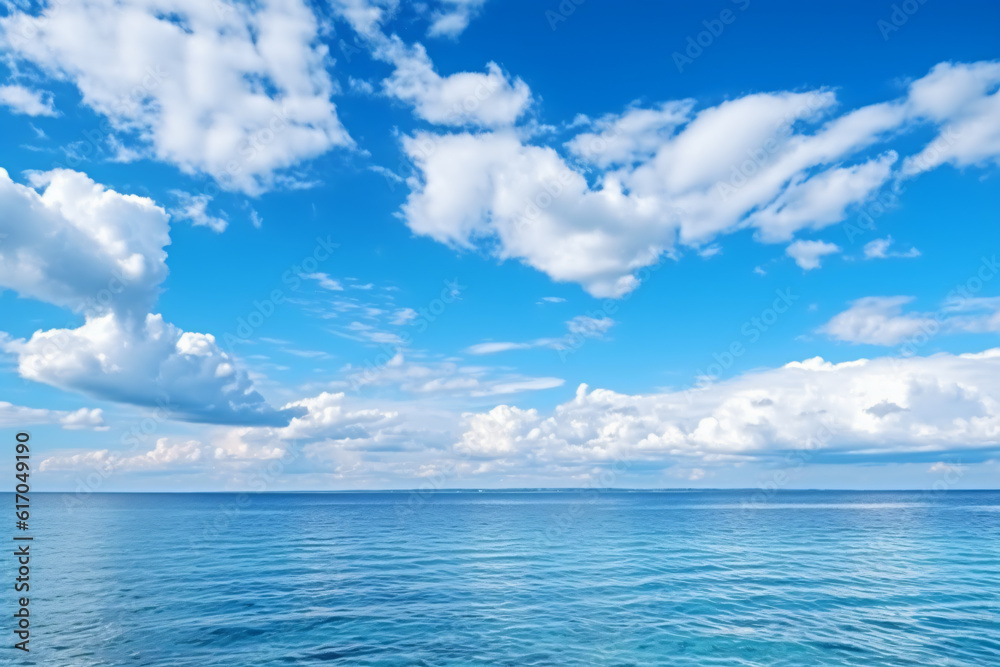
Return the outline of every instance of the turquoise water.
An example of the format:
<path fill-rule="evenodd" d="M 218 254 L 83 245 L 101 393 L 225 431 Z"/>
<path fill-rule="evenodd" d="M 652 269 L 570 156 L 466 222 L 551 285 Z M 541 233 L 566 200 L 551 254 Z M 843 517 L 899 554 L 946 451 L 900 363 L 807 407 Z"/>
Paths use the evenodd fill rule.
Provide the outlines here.
<path fill-rule="evenodd" d="M 240 496 L 223 494 L 96 494 L 67 510 L 68 495 L 33 496 L 32 664 L 59 666 L 126 665 L 510 665 L 588 664 L 749 665 L 1000 665 L 1000 493 L 783 492 L 766 496 L 743 492 L 567 492 L 355 493 Z M 13 594 L 4 582 L 3 615 L 13 608 Z M 2 559 L 6 582 L 13 578 L 12 557 Z M 6 640 L 0 662 L 17 656 Z"/>

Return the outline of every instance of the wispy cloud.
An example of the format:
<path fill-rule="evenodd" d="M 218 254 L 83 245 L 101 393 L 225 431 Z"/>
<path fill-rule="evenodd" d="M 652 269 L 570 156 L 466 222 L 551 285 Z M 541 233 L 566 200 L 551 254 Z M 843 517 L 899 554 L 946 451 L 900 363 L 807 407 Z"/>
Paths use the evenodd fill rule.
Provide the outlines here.
<path fill-rule="evenodd" d="M 894 242 L 891 236 L 876 239 L 866 244 L 863 249 L 864 259 L 906 258 L 912 258 L 919 257 L 921 254 L 919 250 L 911 246 L 909 250 L 903 252 L 890 250 Z"/>
<path fill-rule="evenodd" d="M 525 342 L 487 342 L 476 344 L 466 348 L 465 352 L 474 355 L 487 355 L 516 350 L 536 348 L 547 348 L 555 350 L 565 350 L 574 346 L 577 339 L 582 338 L 602 339 L 615 323 L 613 319 L 607 316 L 595 317 L 580 315 L 566 322 L 567 334 L 556 338 L 540 338 Z"/>
<path fill-rule="evenodd" d="M 208 212 L 208 207 L 213 198 L 206 194 L 199 194 L 195 195 L 179 190 L 171 190 L 171 194 L 178 200 L 178 206 L 170 210 L 174 218 L 186 220 L 197 226 L 205 226 L 217 233 L 225 231 L 229 222 L 223 217 L 225 213 L 218 216 L 212 215 Z"/>
<path fill-rule="evenodd" d="M 327 273 L 317 272 L 318 273 L 303 274 L 304 278 L 316 281 L 322 289 L 332 291 L 343 291 L 344 288 L 341 282 L 332 278 Z"/>

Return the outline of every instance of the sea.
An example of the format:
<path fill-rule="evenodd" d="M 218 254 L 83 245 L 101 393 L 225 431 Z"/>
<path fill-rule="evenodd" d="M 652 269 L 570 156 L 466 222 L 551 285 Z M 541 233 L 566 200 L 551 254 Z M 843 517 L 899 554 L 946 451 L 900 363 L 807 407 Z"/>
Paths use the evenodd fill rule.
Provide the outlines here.
<path fill-rule="evenodd" d="M 14 650 L 16 558 L 4 549 L 0 663 L 61 667 L 147 665 L 204 667 L 330 665 L 791 665 L 1000 665 L 1000 492 L 694 491 L 554 490 L 222 494 L 35 494 L 31 496 L 30 653 Z"/>

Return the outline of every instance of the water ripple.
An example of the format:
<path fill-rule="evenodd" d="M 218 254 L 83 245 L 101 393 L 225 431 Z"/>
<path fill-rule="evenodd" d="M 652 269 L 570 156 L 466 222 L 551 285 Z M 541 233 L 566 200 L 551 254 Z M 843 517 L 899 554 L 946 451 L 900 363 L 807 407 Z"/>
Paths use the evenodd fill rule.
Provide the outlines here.
<path fill-rule="evenodd" d="M 95 495 L 69 515 L 59 494 L 41 495 L 33 514 L 38 516 L 32 587 L 33 664 L 68 666 L 155 665 L 211 667 L 237 665 L 692 665 L 1000 665 L 1000 524 L 995 519 L 1000 492 L 905 493 L 783 492 L 761 506 L 743 504 L 750 492 L 442 493 L 423 496 L 415 509 L 408 493 L 260 495 L 241 505 L 225 494 Z"/>

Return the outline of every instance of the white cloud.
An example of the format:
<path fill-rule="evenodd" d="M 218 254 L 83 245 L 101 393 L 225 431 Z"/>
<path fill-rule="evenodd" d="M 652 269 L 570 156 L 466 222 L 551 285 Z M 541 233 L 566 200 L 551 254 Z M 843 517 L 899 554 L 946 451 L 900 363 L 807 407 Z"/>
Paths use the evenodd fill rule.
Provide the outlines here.
<path fill-rule="evenodd" d="M 578 134 L 566 144 L 571 155 L 605 169 L 613 165 L 628 165 L 648 159 L 671 137 L 680 126 L 690 121 L 694 103 L 693 99 L 666 103 L 650 109 L 634 107 L 620 115 L 609 115 L 593 123 L 598 131 Z"/>
<path fill-rule="evenodd" d="M 391 411 L 385 411 L 374 408 L 360 408 L 352 409 L 348 404 L 344 393 L 324 392 L 316 396 L 304 399 L 287 404 L 283 409 L 297 409 L 304 414 L 290 421 L 288 426 L 278 432 L 283 439 L 303 439 L 307 440 L 328 439 L 367 438 L 387 427 L 399 423 L 399 413 Z"/>
<path fill-rule="evenodd" d="M 103 413 L 101 409 L 93 409 L 81 408 L 75 411 L 67 413 L 60 418 L 59 422 L 64 429 L 71 430 L 91 429 L 98 430 L 106 430 L 103 419 Z"/>
<path fill-rule="evenodd" d="M 178 190 L 170 191 L 178 200 L 178 207 L 170 211 L 175 218 L 187 220 L 196 226 L 205 226 L 217 233 L 224 232 L 228 225 L 228 221 L 223 217 L 214 216 L 208 213 L 208 205 L 212 201 L 212 197 L 206 194 L 192 195 L 186 192 Z"/>
<path fill-rule="evenodd" d="M 562 386 L 564 384 L 564 380 L 560 378 L 548 377 L 538 377 L 495 382 L 481 389 L 472 392 L 472 396 L 484 396 L 503 395 L 520 393 L 528 391 L 536 391 L 550 389 Z"/>
<path fill-rule="evenodd" d="M 176 465 L 192 464 L 196 463 L 206 456 L 206 451 L 197 440 L 170 444 L 168 438 L 159 438 L 154 449 L 142 455 L 125 458 L 121 463 L 121 467 L 138 468 L 144 468 L 148 467 L 155 468 Z"/>
<path fill-rule="evenodd" d="M 400 456 L 411 450 L 418 456 L 429 449 L 445 448 L 450 440 L 439 414 L 410 405 L 400 405 L 403 412 L 369 407 L 340 393 L 324 393 L 289 403 L 282 409 L 299 414 L 286 427 L 250 426 L 216 429 L 195 440 L 167 436 L 158 438 L 153 449 L 138 453 L 103 450 L 61 452 L 42 460 L 41 469 L 46 471 L 94 469 L 104 472 L 181 470 L 223 472 L 234 475 L 247 471 L 260 473 L 271 469 L 272 461 L 281 460 L 281 472 L 291 473 L 297 464 L 299 473 L 338 465 L 338 461 L 348 461 L 351 466 L 357 466 L 357 452 L 385 452 Z M 274 481 L 275 474 L 268 473 L 269 483 Z M 449 415 L 447 421 L 452 426 L 455 422 Z M 395 460 L 392 465 L 406 465 Z"/>
<path fill-rule="evenodd" d="M 959 293 L 951 296 L 945 303 L 942 309 L 935 317 L 951 332 L 991 333 L 1000 333 L 1000 297 L 973 297 Z"/>
<path fill-rule="evenodd" d="M 319 281 L 320 286 L 337 294 L 306 295 L 296 299 L 296 303 L 309 313 L 324 321 L 324 330 L 335 335 L 371 346 L 407 346 L 411 341 L 411 334 L 407 331 L 400 331 L 400 327 L 418 326 L 421 332 L 435 316 L 431 314 L 423 307 L 419 313 L 415 308 L 400 305 L 396 299 L 397 286 L 369 283 L 359 283 L 356 278 L 346 277 L 338 281 L 325 274 L 308 274 L 303 277 Z M 461 288 L 457 283 L 446 283 L 446 290 L 441 293 L 451 303 L 458 299 Z"/>
<path fill-rule="evenodd" d="M 702 389 L 636 396 L 580 386 L 574 399 L 557 407 L 549 417 L 503 404 L 486 413 L 467 415 L 467 430 L 455 448 L 459 452 L 517 467 L 529 464 L 535 469 L 595 462 L 648 460 L 697 462 L 700 468 L 741 459 L 774 456 L 788 450 L 802 450 L 804 459 L 850 453 L 858 456 L 891 455 L 965 448 L 996 448 L 1000 443 L 1000 349 L 978 354 L 863 360 L 834 364 L 817 358 L 743 376 Z"/>
<path fill-rule="evenodd" d="M 560 282 L 577 282 L 595 297 L 619 297 L 637 287 L 637 274 L 680 245 L 700 250 L 719 236 L 750 227 L 762 243 L 791 241 L 803 230 L 818 230 L 840 221 L 892 179 L 914 175 L 912 156 L 897 168 L 898 153 L 888 149 L 871 158 L 871 149 L 919 125 L 930 124 L 942 130 L 942 138 L 974 136 L 978 152 L 958 141 L 927 147 L 938 155 L 936 163 L 922 158 L 921 164 L 979 164 L 1000 155 L 992 136 L 997 98 L 992 81 L 999 63 L 979 63 L 969 66 L 938 67 L 898 99 L 835 114 L 836 96 L 829 90 L 751 94 L 696 111 L 692 100 L 665 102 L 645 108 L 633 105 L 621 114 L 573 124 L 595 126 L 566 142 L 567 157 L 552 147 L 527 143 L 523 132 L 503 131 L 438 135 L 420 131 L 404 140 L 404 150 L 416 168 L 402 216 L 414 232 L 462 249 L 484 247 L 501 259 L 516 259 Z M 794 242 L 789 249 L 803 267 L 815 268 L 832 244 Z M 939 78 L 959 90 L 947 105 L 933 102 Z M 974 71 L 971 84 L 961 86 L 963 67 Z M 571 167 L 570 156 L 598 168 Z"/>
<path fill-rule="evenodd" d="M 411 308 L 406 307 L 397 310 L 390 321 L 390 324 L 400 326 L 407 324 L 418 317 L 417 311 Z"/>
<path fill-rule="evenodd" d="M 329 330 L 336 335 L 353 340 L 384 346 L 402 346 L 405 342 L 403 337 L 396 333 L 379 328 L 378 323 L 371 324 L 354 320 L 340 330 L 334 329 Z"/>
<path fill-rule="evenodd" d="M 17 355 L 19 373 L 23 378 L 109 400 L 143 406 L 160 406 L 178 418 L 190 421 L 228 424 L 283 424 L 294 415 L 290 412 L 273 410 L 253 387 L 245 373 L 237 368 L 235 358 L 219 348 L 213 335 L 182 331 L 153 313 L 138 321 L 109 314 L 91 317 L 78 329 L 57 329 L 35 332 L 30 339 L 8 341 L 3 345 L 7 352 Z"/>
<path fill-rule="evenodd" d="M 914 114 L 940 124 L 940 135 L 919 153 L 907 159 L 903 168 L 904 173 L 911 175 L 932 169 L 946 163 L 959 167 L 988 163 L 1000 164 L 1000 66 L 1000 62 L 979 62 L 970 64 L 941 63 L 935 66 L 928 75 L 914 82 L 910 87 L 908 99 Z"/>
<path fill-rule="evenodd" d="M 885 258 L 889 256 L 888 253 L 889 248 L 892 242 L 891 237 L 876 239 L 866 244 L 863 249 L 865 259 Z"/>
<path fill-rule="evenodd" d="M 0 333 L 0 347 L 17 357 L 19 374 L 24 378 L 108 400 L 145 406 L 162 405 L 171 414 L 185 420 L 224 423 L 284 423 L 294 415 L 271 409 L 230 355 L 220 349 L 211 335 L 183 331 L 150 312 L 167 272 L 165 246 L 170 243 L 167 213 L 150 199 L 110 191 L 81 173 L 65 170 L 31 174 L 31 183 L 43 192 L 15 183 L 0 169 L 0 234 L 5 234 L 0 249 L 0 286 L 85 314 L 85 323 L 76 329 L 37 330 L 28 340 L 14 340 Z M 94 414 L 73 415 L 67 423 L 86 425 Z"/>
<path fill-rule="evenodd" d="M 321 288 L 330 291 L 343 291 L 344 287 L 340 281 L 332 278 L 327 273 L 317 272 L 318 273 L 304 274 L 301 276 L 304 278 L 314 280 L 318 283 Z"/>
<path fill-rule="evenodd" d="M 32 116 L 45 116 L 54 117 L 58 115 L 53 105 L 51 95 L 19 85 L 14 84 L 0 86 L 0 105 L 7 107 L 16 113 Z"/>
<path fill-rule="evenodd" d="M 356 390 L 368 387 L 389 386 L 417 396 L 440 395 L 450 395 L 462 397 L 479 397 L 542 390 L 560 386 L 564 383 L 564 379 L 551 377 L 533 377 L 482 366 L 465 365 L 454 359 L 426 359 L 414 354 L 412 360 L 400 349 L 385 363 L 360 368 L 346 367 L 348 379 L 342 384 Z"/>
<path fill-rule="evenodd" d="M 350 24 L 353 29 L 360 35 L 368 37 L 378 33 L 382 23 L 394 13 L 398 5 L 398 0 L 331 0 L 331 4 L 335 11 Z"/>
<path fill-rule="evenodd" d="M 561 297 L 545 296 L 540 299 L 537 303 L 537 305 L 542 305 L 546 303 L 562 303 L 566 302 L 566 299 Z"/>
<path fill-rule="evenodd" d="M 461 72 L 442 77 L 435 70 L 423 46 L 419 44 L 408 47 L 394 36 L 377 47 L 376 54 L 395 65 L 392 75 L 382 83 L 386 93 L 413 106 L 417 116 L 433 124 L 454 126 L 475 125 L 490 127 L 511 125 L 526 111 L 531 102 L 531 91 L 522 79 L 510 80 L 495 62 L 488 62 L 486 73 Z"/>
<path fill-rule="evenodd" d="M 974 333 L 1000 333 L 1000 297 L 974 297 L 963 287 L 951 291 L 942 307 L 931 313 L 903 313 L 903 307 L 913 301 L 913 297 L 904 296 L 884 297 L 867 297 L 853 301 L 849 308 L 834 317 L 818 331 L 845 342 L 881 345 L 895 345 L 906 341 L 910 347 L 927 338 L 941 334 Z M 980 272 L 979 276 L 989 279 L 994 273 Z"/>
<path fill-rule="evenodd" d="M 59 424 L 63 429 L 70 430 L 90 429 L 95 430 L 106 430 L 102 409 L 95 409 L 81 408 L 75 411 L 64 411 L 44 409 L 37 409 L 14 405 L 8 402 L 0 401 L 0 426 L 14 428 L 21 427 L 31 424 Z"/>
<path fill-rule="evenodd" d="M 472 345 L 464 351 L 474 355 L 486 355 L 520 349 L 543 348 L 558 350 L 566 350 L 580 346 L 583 340 L 588 338 L 601 339 L 615 323 L 612 318 L 605 316 L 595 318 L 590 316 L 579 315 L 566 322 L 568 333 L 558 338 L 541 338 L 526 342 L 489 342 Z"/>
<path fill-rule="evenodd" d="M 936 330 L 938 322 L 932 317 L 920 314 L 902 314 L 903 306 L 913 301 L 913 297 L 904 296 L 892 297 L 867 297 L 854 301 L 848 309 L 835 316 L 819 330 L 835 339 L 856 344 L 895 345 L 922 332 Z"/>
<path fill-rule="evenodd" d="M 516 258 L 559 281 L 580 283 L 595 296 L 619 296 L 633 289 L 637 283 L 631 272 L 655 262 L 661 251 L 671 244 L 673 230 L 657 226 L 660 212 L 656 204 L 625 195 L 614 181 L 601 190 L 591 191 L 583 175 L 571 169 L 552 148 L 524 145 L 512 132 L 437 136 L 422 132 L 404 141 L 404 149 L 422 175 L 410 181 L 412 192 L 402 210 L 408 225 L 414 232 L 457 247 L 472 248 L 479 240 L 497 238 L 495 253 L 502 259 Z"/>
<path fill-rule="evenodd" d="M 761 237 L 769 243 L 790 240 L 795 232 L 804 229 L 819 229 L 844 219 L 848 206 L 865 201 L 885 183 L 890 179 L 892 165 L 897 161 L 897 154 L 891 151 L 883 156 L 858 165 L 834 168 L 808 178 L 804 175 L 797 176 L 780 195 L 764 209 L 751 215 L 747 222 L 760 230 Z"/>
<path fill-rule="evenodd" d="M 362 0 L 336 0 L 333 5 L 340 17 L 346 20 L 362 39 L 374 58 L 392 64 L 395 70 L 382 83 L 385 93 L 412 106 L 417 117 L 437 125 L 497 127 L 512 125 L 526 112 L 532 101 L 531 91 L 523 80 L 509 78 L 494 61 L 486 64 L 486 72 L 459 72 L 444 76 L 438 74 L 423 45 L 417 43 L 408 45 L 396 35 L 388 36 L 382 32 L 382 22 L 395 10 L 396 2 L 373 3 Z M 431 34 L 453 36 L 460 32 L 485 0 L 444 0 L 445 11 L 435 10 L 434 14 L 440 21 L 432 25 Z"/>
<path fill-rule="evenodd" d="M 835 244 L 821 241 L 807 240 L 796 240 L 786 248 L 786 254 L 794 260 L 798 266 L 805 270 L 812 270 L 820 267 L 824 255 L 839 254 L 842 250 Z"/>
<path fill-rule="evenodd" d="M 177 469 L 215 468 L 229 462 L 265 461 L 281 457 L 287 451 L 281 446 L 254 446 L 240 440 L 237 434 L 231 433 L 222 437 L 218 442 L 206 444 L 198 440 L 178 440 L 167 437 L 158 438 L 153 449 L 142 453 L 134 454 L 116 452 L 106 449 L 69 454 L 58 454 L 44 458 L 39 466 L 41 471 L 82 470 L 96 470 L 106 474 L 124 471 L 151 471 Z"/>
<path fill-rule="evenodd" d="M 258 212 L 250 206 L 250 219 L 252 226 L 256 229 L 260 229 L 262 226 L 263 220 Z"/>
<path fill-rule="evenodd" d="M 585 315 L 581 315 L 573 318 L 567 322 L 567 327 L 570 333 L 579 335 L 599 337 L 606 333 L 616 323 L 612 318 L 605 316 L 597 317 L 597 318 Z"/>
<path fill-rule="evenodd" d="M 318 40 L 318 20 L 302 0 L 270 0 L 252 5 L 178 0 L 166 7 L 155 0 L 84 0 L 72 3 L 49 3 L 38 17 L 17 10 L 0 20 L 0 41 L 13 56 L 33 63 L 55 78 L 72 82 L 80 90 L 85 104 L 108 118 L 119 136 L 134 136 L 156 158 L 176 165 L 186 172 L 210 174 L 225 188 L 256 194 L 275 185 L 275 172 L 322 154 L 334 147 L 353 145 L 329 99 L 336 89 L 326 69 L 329 61 L 326 48 Z"/>
<path fill-rule="evenodd" d="M 469 346 L 465 351 L 470 354 L 477 355 L 486 355 L 521 349 L 528 349 L 536 346 L 532 343 L 498 342 L 486 342 Z"/>
<path fill-rule="evenodd" d="M 786 129 L 790 121 L 811 118 L 834 102 L 830 92 L 754 95 L 702 111 L 677 132 L 663 137 L 652 158 L 600 175 L 593 186 L 552 148 L 526 145 L 513 133 L 433 135 L 421 132 L 404 141 L 404 149 L 417 168 L 419 177 L 411 180 L 412 193 L 404 207 L 404 216 L 413 231 L 459 247 L 474 247 L 479 241 L 496 239 L 495 252 L 501 259 L 516 258 L 560 281 L 581 283 L 593 296 L 620 296 L 636 288 L 636 272 L 657 262 L 678 241 L 699 247 L 718 234 L 738 229 L 750 212 L 775 201 L 784 192 L 787 199 L 748 223 L 759 227 L 765 237 L 785 237 L 798 229 L 831 224 L 853 195 L 865 198 L 895 158 L 891 155 L 853 169 L 834 170 L 817 177 L 825 187 L 811 187 L 803 175 L 809 168 L 828 163 L 872 142 L 897 120 L 895 110 L 866 110 L 828 124 L 813 135 L 793 135 Z M 641 124 L 632 136 L 619 130 L 615 153 L 590 150 L 598 160 L 629 159 L 653 148 L 647 124 Z M 756 151 L 761 154 L 753 177 L 727 186 L 734 171 Z M 621 121 L 605 120 L 607 126 L 623 125 L 639 112 L 632 108 Z M 580 154 L 594 139 L 569 144 Z M 819 198 L 815 204 L 805 201 L 810 192 Z"/>
<path fill-rule="evenodd" d="M 432 0 L 434 2 L 417 5 L 420 12 L 429 12 L 431 22 L 428 28 L 428 36 L 456 38 L 467 27 L 471 19 L 475 17 L 487 0 Z M 382 26 L 398 9 L 398 0 L 331 0 L 335 10 L 361 36 L 371 39 L 378 37 L 381 33 Z"/>
<path fill-rule="evenodd" d="M 121 194 L 94 182 L 82 173 L 66 170 L 31 174 L 30 181 L 34 188 L 14 183 L 4 170 L 0 168 L 0 232 L 6 236 L 0 247 L 0 286 L 14 290 L 23 295 L 77 311 L 105 312 L 111 308 L 143 313 L 148 312 L 157 298 L 160 284 L 167 275 L 165 246 L 169 244 L 169 219 L 164 210 L 149 198 Z"/>
<path fill-rule="evenodd" d="M 399 183 L 403 183 L 405 179 L 390 169 L 387 168 L 380 165 L 369 165 L 367 168 L 368 170 L 378 174 L 384 178 L 394 187 L 394 184 Z"/>
<path fill-rule="evenodd" d="M 876 239 L 866 244 L 863 249 L 864 259 L 882 259 L 894 257 L 899 258 L 914 258 L 920 256 L 920 251 L 912 246 L 908 251 L 900 252 L 891 250 L 890 248 L 894 242 L 891 236 Z"/>
<path fill-rule="evenodd" d="M 91 468 L 126 469 L 204 468 L 238 470 L 239 463 L 282 459 L 288 468 L 290 450 L 301 447 L 308 469 L 369 477 L 390 471 L 408 479 L 447 471 L 447 480 L 502 472 L 554 479 L 615 462 L 648 470 L 670 468 L 685 479 L 708 477 L 721 466 L 768 460 L 808 465 L 860 459 L 910 461 L 916 455 L 974 449 L 990 453 L 1000 447 L 1000 348 L 977 354 L 859 360 L 835 364 L 816 358 L 747 374 L 699 389 L 633 396 L 580 385 L 575 397 L 548 413 L 501 404 L 486 412 L 465 414 L 463 433 L 450 438 L 452 414 L 430 415 L 418 404 L 371 408 L 340 393 L 324 393 L 285 405 L 302 413 L 285 428 L 251 427 L 227 429 L 206 443 L 162 437 L 150 452 L 132 455 L 102 451 L 53 455 L 42 463 L 46 470 Z"/>
<path fill-rule="evenodd" d="M 67 454 L 45 457 L 39 465 L 39 471 L 44 472 L 55 470 L 62 470 L 106 467 L 108 463 L 109 451 L 105 449 L 96 451 L 79 453 L 71 455 Z"/>
<path fill-rule="evenodd" d="M 700 257 L 707 259 L 721 254 L 722 250 L 721 246 L 717 244 L 713 244 L 696 249 Z"/>
<path fill-rule="evenodd" d="M 357 79 L 353 77 L 348 77 L 348 84 L 351 91 L 364 95 L 372 95 L 374 92 L 374 87 L 370 82 L 363 80 Z"/>
<path fill-rule="evenodd" d="M 428 35 L 434 37 L 442 36 L 454 38 L 461 34 L 486 2 L 486 0 L 439 0 L 440 8 L 433 11 L 432 16 L 432 22 L 428 29 Z"/>
<path fill-rule="evenodd" d="M 460 441 L 454 448 L 460 453 L 484 457 L 500 457 L 513 455 L 528 448 L 526 428 L 538 423 L 540 419 L 537 410 L 525 410 L 501 404 L 487 413 L 466 415 L 467 428 Z"/>

